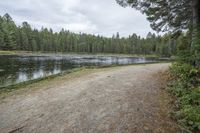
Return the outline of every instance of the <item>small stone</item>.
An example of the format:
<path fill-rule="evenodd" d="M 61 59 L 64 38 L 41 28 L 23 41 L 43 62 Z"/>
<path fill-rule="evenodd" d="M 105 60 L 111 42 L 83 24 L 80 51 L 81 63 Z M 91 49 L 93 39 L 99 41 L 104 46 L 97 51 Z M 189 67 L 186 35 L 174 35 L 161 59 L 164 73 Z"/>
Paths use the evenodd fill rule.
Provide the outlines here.
<path fill-rule="evenodd" d="M 144 130 L 147 131 L 150 129 L 146 126 L 144 126 Z"/>

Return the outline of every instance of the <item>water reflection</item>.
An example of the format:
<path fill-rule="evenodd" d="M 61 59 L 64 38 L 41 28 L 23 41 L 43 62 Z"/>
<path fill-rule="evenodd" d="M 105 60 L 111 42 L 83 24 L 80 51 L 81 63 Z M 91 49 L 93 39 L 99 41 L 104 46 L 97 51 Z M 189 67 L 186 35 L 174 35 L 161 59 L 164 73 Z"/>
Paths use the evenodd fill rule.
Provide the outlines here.
<path fill-rule="evenodd" d="M 87 55 L 81 56 L 68 55 L 64 56 L 13 56 L 3 55 L 1 56 L 0 57 L 0 87 L 6 86 L 26 81 L 40 78 L 51 75 L 57 74 L 67 70 L 79 67 L 86 66 L 96 66 L 117 65 L 121 65 L 137 63 L 155 62 L 159 60 L 155 58 L 145 58 L 123 57 L 115 57 L 109 56 L 111 57 L 103 56 L 85 56 Z"/>

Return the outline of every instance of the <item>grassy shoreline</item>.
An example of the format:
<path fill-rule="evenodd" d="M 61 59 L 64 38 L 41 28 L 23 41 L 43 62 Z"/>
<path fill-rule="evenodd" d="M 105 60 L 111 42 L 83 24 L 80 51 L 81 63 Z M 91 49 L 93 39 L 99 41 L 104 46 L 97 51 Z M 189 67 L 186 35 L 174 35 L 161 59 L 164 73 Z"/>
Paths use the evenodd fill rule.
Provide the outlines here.
<path fill-rule="evenodd" d="M 6 93 L 12 92 L 16 90 L 20 90 L 18 89 L 23 88 L 25 87 L 32 84 L 37 83 L 44 81 L 48 81 L 58 77 L 60 77 L 72 74 L 77 72 L 78 73 L 82 71 L 90 71 L 104 69 L 114 69 L 114 68 L 130 66 L 143 65 L 154 64 L 171 63 L 169 62 L 153 62 L 149 63 L 145 63 L 135 64 L 122 65 L 118 65 L 102 66 L 92 66 L 76 68 L 70 70 L 64 71 L 64 72 L 52 75 L 40 78 L 27 81 L 11 85 L 4 87 L 0 87 L 0 95 Z"/>
<path fill-rule="evenodd" d="M 4 87 L 0 87 L 0 95 L 4 93 L 8 93 L 19 89 L 25 87 L 34 83 L 42 82 L 42 81 L 54 79 L 54 78 L 66 75 L 71 73 L 80 71 L 85 69 L 87 69 L 83 67 L 81 68 L 76 68 L 60 73 L 44 77 L 40 78 L 27 81 L 11 85 L 6 86 Z"/>
<path fill-rule="evenodd" d="M 53 56 L 58 55 L 56 56 L 63 55 L 88 55 L 103 56 L 112 56 L 127 57 L 160 57 L 157 55 L 144 55 L 128 54 L 123 54 L 107 53 L 83 53 L 67 52 L 69 53 L 62 52 L 64 53 L 60 52 L 40 52 L 24 51 L 1 51 L 0 49 L 0 55 L 14 55 L 29 56 Z"/>

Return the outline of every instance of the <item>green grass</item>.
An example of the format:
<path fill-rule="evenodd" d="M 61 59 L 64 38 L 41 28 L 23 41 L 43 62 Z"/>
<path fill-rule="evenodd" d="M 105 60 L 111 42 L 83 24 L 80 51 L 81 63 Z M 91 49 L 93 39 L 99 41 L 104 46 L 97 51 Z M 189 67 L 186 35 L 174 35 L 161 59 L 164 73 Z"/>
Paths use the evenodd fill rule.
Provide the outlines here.
<path fill-rule="evenodd" d="M 75 52 L 55 52 L 57 53 L 53 52 L 45 52 L 37 51 L 39 52 L 25 51 L 0 51 L 0 55 L 56 55 L 54 54 L 59 55 L 69 55 L 67 54 L 76 55 L 89 55 L 104 56 L 112 56 L 127 57 L 155 57 L 155 58 L 160 56 L 152 54 L 148 55 L 143 55 L 139 54 L 141 55 L 133 54 L 124 54 L 108 53 L 89 53 L 77 52 L 79 53 Z"/>
<path fill-rule="evenodd" d="M 0 55 L 11 55 L 16 54 L 16 51 L 1 51 L 0 49 Z"/>

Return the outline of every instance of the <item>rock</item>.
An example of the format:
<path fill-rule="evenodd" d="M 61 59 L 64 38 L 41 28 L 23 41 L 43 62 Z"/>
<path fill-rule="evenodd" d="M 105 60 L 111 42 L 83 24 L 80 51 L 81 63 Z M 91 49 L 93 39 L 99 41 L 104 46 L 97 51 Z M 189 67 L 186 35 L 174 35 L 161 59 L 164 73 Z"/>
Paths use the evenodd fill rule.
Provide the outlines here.
<path fill-rule="evenodd" d="M 147 131 L 149 131 L 149 128 L 146 126 L 144 126 L 144 130 Z"/>

